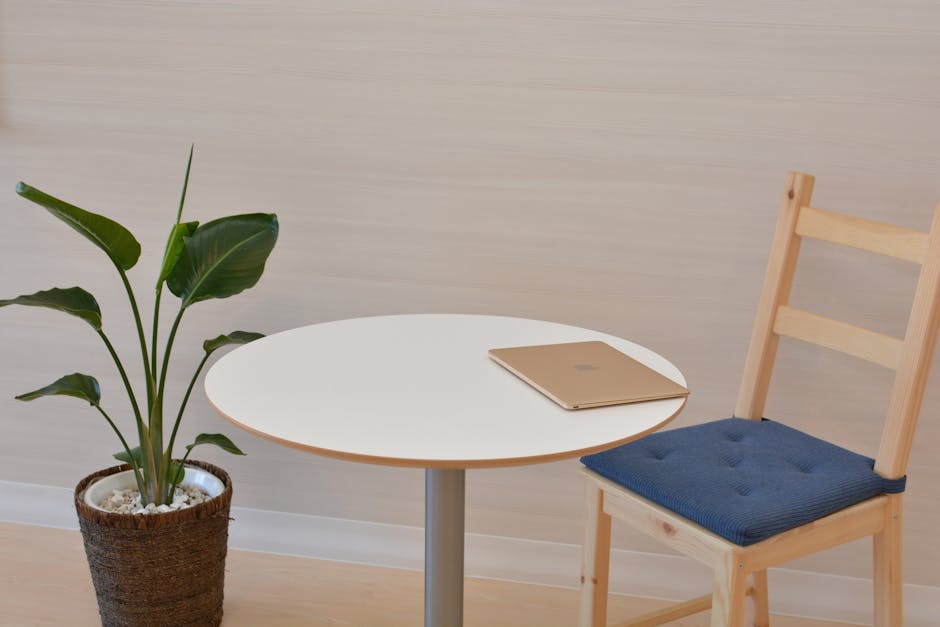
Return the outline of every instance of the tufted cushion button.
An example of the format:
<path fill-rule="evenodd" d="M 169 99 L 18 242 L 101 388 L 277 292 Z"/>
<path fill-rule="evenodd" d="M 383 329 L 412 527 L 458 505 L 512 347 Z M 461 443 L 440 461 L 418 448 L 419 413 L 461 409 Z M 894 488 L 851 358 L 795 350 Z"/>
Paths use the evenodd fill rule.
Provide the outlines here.
<path fill-rule="evenodd" d="M 657 460 L 662 460 L 666 458 L 672 451 L 665 450 L 659 449 L 654 449 L 649 452 L 651 457 Z"/>
<path fill-rule="evenodd" d="M 800 472 L 806 474 L 812 473 L 815 465 L 811 462 L 802 461 L 804 462 L 791 462 L 794 467 Z"/>

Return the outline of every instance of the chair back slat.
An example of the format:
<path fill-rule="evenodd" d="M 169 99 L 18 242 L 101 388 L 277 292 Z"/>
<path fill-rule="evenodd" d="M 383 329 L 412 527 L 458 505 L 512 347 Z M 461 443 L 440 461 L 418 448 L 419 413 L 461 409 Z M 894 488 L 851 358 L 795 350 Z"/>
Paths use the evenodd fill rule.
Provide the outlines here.
<path fill-rule="evenodd" d="M 796 235 L 804 236 L 852 247 L 921 264 L 926 256 L 928 234 L 920 231 L 874 221 L 858 218 L 816 208 L 803 206 L 796 225 Z"/>
<path fill-rule="evenodd" d="M 777 223 L 735 412 L 738 417 L 759 419 L 763 416 L 779 338 L 787 336 L 820 345 L 894 369 L 896 374 L 875 466 L 877 472 L 886 478 L 900 478 L 905 474 L 940 325 L 940 204 L 936 209 L 929 233 L 852 217 L 811 207 L 814 176 L 790 172 Z M 787 306 L 803 236 L 853 247 L 921 264 L 921 270 L 905 336 L 903 340 Z"/>
<path fill-rule="evenodd" d="M 780 306 L 788 303 L 799 252 L 801 238 L 794 232 L 801 208 L 810 204 L 815 178 L 810 175 L 791 172 L 788 177 L 785 194 L 782 201 L 762 290 L 758 303 L 757 315 L 745 363 L 743 378 L 735 410 L 735 416 L 759 421 L 763 415 L 779 338 L 773 331 L 776 314 Z"/>
<path fill-rule="evenodd" d="M 928 241 L 925 260 L 919 278 L 905 337 L 901 360 L 897 372 L 875 467 L 876 472 L 888 478 L 898 478 L 905 474 L 918 418 L 934 352 L 940 321 L 940 203 L 935 210 Z"/>
<path fill-rule="evenodd" d="M 801 340 L 835 350 L 896 370 L 900 363 L 903 346 L 902 340 L 863 328 L 786 306 L 780 306 L 778 310 L 773 329 L 776 334 Z"/>

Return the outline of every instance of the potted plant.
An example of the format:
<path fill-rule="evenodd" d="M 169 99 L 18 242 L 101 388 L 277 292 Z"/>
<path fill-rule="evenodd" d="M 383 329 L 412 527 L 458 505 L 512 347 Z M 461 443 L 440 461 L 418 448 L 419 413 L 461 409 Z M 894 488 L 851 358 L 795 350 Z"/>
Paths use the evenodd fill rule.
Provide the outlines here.
<path fill-rule="evenodd" d="M 52 395 L 66 395 L 85 400 L 103 417 L 123 447 L 114 457 L 125 463 L 91 474 L 76 485 L 75 502 L 103 625 L 217 625 L 221 622 L 224 567 L 232 486 L 228 474 L 213 465 L 188 459 L 193 447 L 209 443 L 235 454 L 244 454 L 223 434 L 200 434 L 186 448 L 181 460 L 173 455 L 179 426 L 195 382 L 211 354 L 224 346 L 247 343 L 264 336 L 238 330 L 203 342 L 204 356 L 196 368 L 166 439 L 164 402 L 171 350 L 185 312 L 198 302 L 233 296 L 257 284 L 278 236 L 278 221 L 274 214 L 231 215 L 202 224 L 181 221 L 193 154 L 191 149 L 175 224 L 170 229 L 157 279 L 149 346 L 135 294 L 126 274 L 140 258 L 141 246 L 128 230 L 111 219 L 83 210 L 20 181 L 16 193 L 48 210 L 103 251 L 115 267 L 126 291 L 138 337 L 143 379 L 136 393 L 117 351 L 106 334 L 99 305 L 91 294 L 79 287 L 52 289 L 1 301 L 0 306 L 17 305 L 50 308 L 79 318 L 92 327 L 113 360 L 132 407 L 137 446 L 131 446 L 116 418 L 104 410 L 96 378 L 75 372 L 39 389 L 15 397 L 25 401 Z M 178 311 L 160 352 L 158 321 L 164 286 L 180 300 Z M 133 502 L 133 491 L 139 492 L 140 502 Z"/>

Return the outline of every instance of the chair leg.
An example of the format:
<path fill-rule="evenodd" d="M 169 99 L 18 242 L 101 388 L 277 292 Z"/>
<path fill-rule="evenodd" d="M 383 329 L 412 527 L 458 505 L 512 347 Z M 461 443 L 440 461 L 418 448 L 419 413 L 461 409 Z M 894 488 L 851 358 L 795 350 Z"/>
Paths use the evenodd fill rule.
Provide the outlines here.
<path fill-rule="evenodd" d="M 889 496 L 886 514 L 885 528 L 873 536 L 874 562 L 874 608 L 875 612 L 874 623 L 875 627 L 903 627 L 903 605 L 902 601 L 903 589 L 902 556 L 902 519 L 901 494 Z"/>
<path fill-rule="evenodd" d="M 714 585 L 711 620 L 711 627 L 743 627 L 747 597 L 747 585 L 748 577 L 743 565 L 734 554 L 727 554 L 716 567 Z"/>
<path fill-rule="evenodd" d="M 591 480 L 586 481 L 586 504 L 585 508 L 586 520 L 583 546 L 579 627 L 604 627 L 606 623 L 610 551 L 611 516 L 603 511 L 603 491 Z"/>
<path fill-rule="evenodd" d="M 750 597 L 753 608 L 753 627 L 769 627 L 769 592 L 767 570 L 760 570 L 751 574 L 751 592 Z"/>

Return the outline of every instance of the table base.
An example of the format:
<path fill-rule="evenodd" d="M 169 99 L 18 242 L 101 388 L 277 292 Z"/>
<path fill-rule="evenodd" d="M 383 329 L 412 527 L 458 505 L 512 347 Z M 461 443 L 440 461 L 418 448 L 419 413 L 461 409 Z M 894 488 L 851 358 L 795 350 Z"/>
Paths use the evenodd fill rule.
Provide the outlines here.
<path fill-rule="evenodd" d="M 425 627 L 461 627 L 463 623 L 465 499 L 465 470 L 427 468 L 426 473 L 425 533 Z"/>

